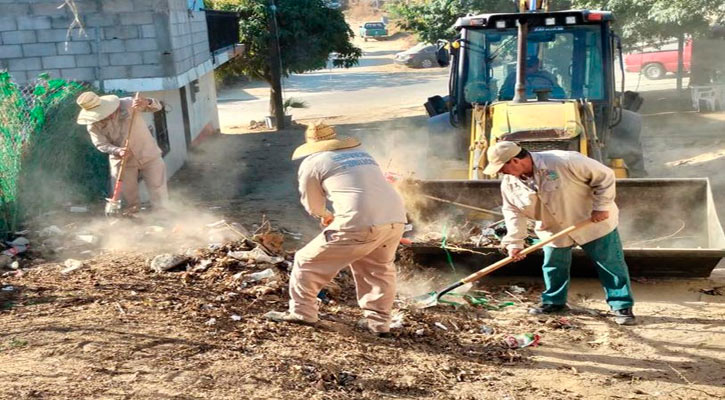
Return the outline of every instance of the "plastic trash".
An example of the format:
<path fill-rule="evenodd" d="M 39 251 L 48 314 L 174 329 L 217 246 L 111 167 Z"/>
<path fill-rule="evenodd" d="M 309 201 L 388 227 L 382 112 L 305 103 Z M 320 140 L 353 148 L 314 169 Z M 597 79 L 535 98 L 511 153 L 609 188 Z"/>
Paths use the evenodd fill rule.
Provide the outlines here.
<path fill-rule="evenodd" d="M 17 245 L 15 245 L 0 253 L 11 257 L 25 252 L 26 250 L 27 252 L 27 246 Z"/>
<path fill-rule="evenodd" d="M 8 242 L 7 243 L 12 246 L 27 246 L 31 243 L 30 242 L 27 238 L 21 236 L 16 238 L 12 241 Z"/>
<path fill-rule="evenodd" d="M 515 285 L 513 285 L 508 288 L 508 291 L 514 294 L 522 294 L 526 292 L 526 289 L 522 287 Z"/>
<path fill-rule="evenodd" d="M 65 275 L 80 269 L 84 267 L 84 263 L 82 261 L 74 259 L 67 259 L 63 265 L 67 268 L 64 268 L 61 272 L 61 274 Z"/>
<path fill-rule="evenodd" d="M 98 237 L 90 234 L 80 234 L 75 237 L 80 241 L 89 244 L 94 244 L 98 242 Z"/>
<path fill-rule="evenodd" d="M 210 318 L 209 320 L 204 323 L 204 324 L 208 326 L 212 326 L 216 324 L 216 318 Z"/>
<path fill-rule="evenodd" d="M 507 346 L 511 348 L 522 348 L 532 346 L 538 346 L 541 337 L 537 334 L 527 333 L 516 335 L 510 335 L 504 338 L 504 341 Z"/>
<path fill-rule="evenodd" d="M 446 326 L 439 322 L 435 322 L 434 325 L 439 328 L 443 330 L 446 330 L 447 332 L 448 328 Z"/>
<path fill-rule="evenodd" d="M 234 314 L 230 316 L 233 321 L 241 321 L 242 319 L 242 317 L 238 315 Z"/>
<path fill-rule="evenodd" d="M 6 292 L 10 292 L 15 290 L 16 289 L 12 286 L 6 286 L 1 289 L 0 290 Z"/>
<path fill-rule="evenodd" d="M 70 212 L 73 213 L 84 213 L 88 212 L 88 208 L 84 206 L 71 206 L 70 208 Z"/>
<path fill-rule="evenodd" d="M 270 268 L 254 273 L 248 275 L 248 281 L 250 281 L 254 282 L 273 277 L 276 275 L 276 272 Z"/>
<path fill-rule="evenodd" d="M 495 330 L 491 327 L 486 325 L 482 325 L 479 329 L 480 333 L 484 334 L 491 335 L 495 333 Z"/>
<path fill-rule="evenodd" d="M 231 251 L 227 253 L 228 256 L 239 260 L 244 261 L 264 262 L 272 264 L 280 263 L 284 261 L 284 258 L 280 257 L 273 257 L 266 254 L 263 250 L 256 246 L 253 250 L 249 251 Z"/>

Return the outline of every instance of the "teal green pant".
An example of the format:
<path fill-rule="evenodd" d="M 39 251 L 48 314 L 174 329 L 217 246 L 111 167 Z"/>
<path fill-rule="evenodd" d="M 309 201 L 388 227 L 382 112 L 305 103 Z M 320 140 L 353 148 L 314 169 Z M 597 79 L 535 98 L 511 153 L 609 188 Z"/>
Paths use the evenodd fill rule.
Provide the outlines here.
<path fill-rule="evenodd" d="M 596 266 L 597 273 L 605 291 L 607 301 L 612 310 L 618 310 L 632 307 L 634 302 L 632 295 L 631 287 L 627 264 L 624 259 L 621 241 L 617 229 L 596 240 L 581 245 L 582 248 L 592 260 Z M 570 277 L 570 271 L 572 256 L 572 247 L 560 248 L 544 246 L 543 276 L 546 288 L 541 296 L 543 304 L 552 304 L 561 305 L 566 304 Z"/>

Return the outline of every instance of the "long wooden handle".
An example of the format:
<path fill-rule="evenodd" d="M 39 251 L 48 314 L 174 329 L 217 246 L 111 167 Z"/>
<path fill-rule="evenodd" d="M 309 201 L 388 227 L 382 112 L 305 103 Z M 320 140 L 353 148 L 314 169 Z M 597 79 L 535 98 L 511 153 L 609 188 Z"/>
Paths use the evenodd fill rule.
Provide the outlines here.
<path fill-rule="evenodd" d="M 512 257 L 508 256 L 507 257 L 464 278 L 452 284 L 445 288 L 437 294 L 437 299 L 439 299 L 447 293 L 465 284 L 473 282 L 505 266 L 514 261 Z M 576 224 L 568 227 L 546 239 L 521 251 L 518 255 L 526 255 L 541 248 L 555 240 L 556 240 L 570 233 L 593 223 L 589 218 Z"/>
<path fill-rule="evenodd" d="M 548 244 L 581 228 L 593 223 L 589 218 L 576 224 L 568 227 L 546 239 L 535 244 L 521 251 L 518 255 L 526 255 L 543 247 Z M 468 276 L 461 281 L 464 283 L 469 283 L 477 280 L 514 261 L 514 259 L 510 256 L 507 257 L 491 265 Z"/>
<path fill-rule="evenodd" d="M 123 157 L 119 169 L 118 177 L 114 187 L 112 199 L 113 201 L 117 201 L 120 199 L 123 173 L 126 165 L 129 154 L 127 153 L 129 152 L 128 147 L 131 133 L 133 129 L 133 125 L 136 117 L 136 111 L 132 106 L 131 113 L 132 113 L 127 133 L 127 136 L 123 146 L 127 150 Z M 134 99 L 138 99 L 139 95 L 139 92 L 136 92 Z"/>

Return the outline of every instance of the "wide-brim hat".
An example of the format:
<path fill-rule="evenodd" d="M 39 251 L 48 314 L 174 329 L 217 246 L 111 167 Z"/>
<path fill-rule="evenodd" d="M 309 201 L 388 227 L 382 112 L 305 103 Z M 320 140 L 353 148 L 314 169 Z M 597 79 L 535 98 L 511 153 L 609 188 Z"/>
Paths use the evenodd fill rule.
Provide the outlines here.
<path fill-rule="evenodd" d="M 103 120 L 117 110 L 120 104 L 120 100 L 118 96 L 112 95 L 99 96 L 92 92 L 84 92 L 77 98 L 76 102 L 82 108 L 77 118 L 77 123 L 81 125 L 88 125 Z"/>
<path fill-rule="evenodd" d="M 310 124 L 305 133 L 306 143 L 296 148 L 292 156 L 292 160 L 296 160 L 307 156 L 319 152 L 343 149 L 355 147 L 361 144 L 358 139 L 351 137 L 338 137 L 334 128 L 321 122 Z"/>

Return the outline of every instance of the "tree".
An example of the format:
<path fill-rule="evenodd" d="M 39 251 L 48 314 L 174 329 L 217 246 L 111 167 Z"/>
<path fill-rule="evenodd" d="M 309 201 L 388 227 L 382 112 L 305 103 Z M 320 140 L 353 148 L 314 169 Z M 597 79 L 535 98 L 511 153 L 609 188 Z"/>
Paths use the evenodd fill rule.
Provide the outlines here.
<path fill-rule="evenodd" d="M 348 68 L 356 65 L 362 54 L 362 50 L 352 45 L 353 32 L 347 24 L 341 11 L 325 7 L 322 0 L 276 0 L 276 12 L 282 75 L 286 77 L 293 73 L 301 73 L 326 67 L 330 54 L 335 53 L 334 66 Z M 231 61 L 223 67 L 226 73 L 246 75 L 263 80 L 271 84 L 273 79 L 270 67 L 270 47 L 271 39 L 269 27 L 270 13 L 269 0 L 207 0 L 204 5 L 214 9 L 240 12 L 242 16 L 240 23 L 240 40 L 246 47 L 246 54 Z M 270 101 L 270 114 L 275 116 L 276 106 Z"/>
<path fill-rule="evenodd" d="M 396 0 L 387 4 L 387 9 L 401 29 L 415 33 L 421 42 L 434 43 L 440 39 L 452 40 L 456 34 L 453 26 L 457 19 L 469 13 L 475 14 L 501 12 L 514 12 L 518 9 L 512 0 L 426 0 L 413 2 L 404 0 Z"/>

